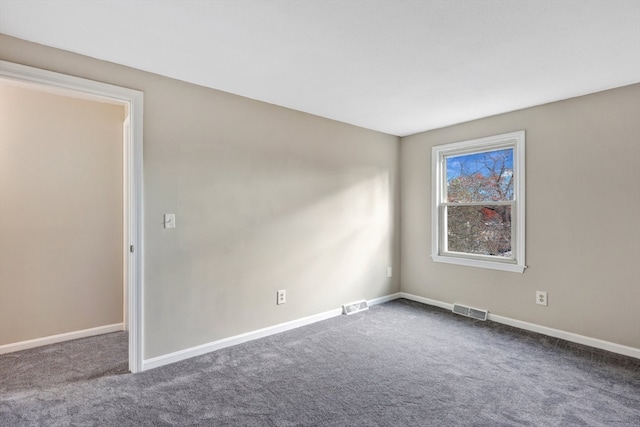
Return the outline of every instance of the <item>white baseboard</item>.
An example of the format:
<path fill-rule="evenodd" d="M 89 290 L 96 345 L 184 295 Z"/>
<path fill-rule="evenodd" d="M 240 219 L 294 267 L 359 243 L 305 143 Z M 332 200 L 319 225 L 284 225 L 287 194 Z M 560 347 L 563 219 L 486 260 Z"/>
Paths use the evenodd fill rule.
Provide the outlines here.
<path fill-rule="evenodd" d="M 67 341 L 114 332 L 123 331 L 125 330 L 123 322 L 118 324 L 107 325 L 78 331 L 76 331 L 60 334 L 24 341 L 2 345 L 0 345 L 0 354 L 4 354 L 13 352 L 37 347 Z"/>
<path fill-rule="evenodd" d="M 397 293 L 388 295 L 368 300 L 367 301 L 368 305 L 371 306 L 380 304 L 388 302 L 397 299 L 401 298 L 401 293 L 399 292 Z"/>
<path fill-rule="evenodd" d="M 143 360 L 142 369 L 144 371 L 198 356 L 211 352 L 240 344 L 286 331 L 341 315 L 343 310 L 340 308 L 292 321 L 287 322 L 250 332 L 208 343 L 160 356 L 145 360 Z"/>
<path fill-rule="evenodd" d="M 342 312 L 341 307 L 326 312 L 231 337 L 148 359 L 143 361 L 142 366 L 143 371 L 155 368 L 202 355 L 218 350 L 304 326 L 334 317 L 340 316 Z M 490 314 L 487 319 L 500 323 L 585 345 L 633 357 L 640 358 L 640 349 L 625 346 L 550 328 L 496 315 Z M 448 310 L 452 310 L 453 304 L 443 302 L 403 292 L 367 300 L 368 304 L 371 306 L 402 298 L 442 308 Z"/>
<path fill-rule="evenodd" d="M 544 326 L 489 313 L 488 320 L 525 330 L 576 343 L 640 359 L 640 349 L 610 342 L 573 333 Z M 435 306 L 449 310 L 452 310 L 453 304 L 446 303 L 422 297 L 407 293 L 401 292 L 399 297 L 430 305 Z"/>
<path fill-rule="evenodd" d="M 148 370 L 211 352 L 275 334 L 287 331 L 341 315 L 343 310 L 339 308 L 333 310 L 265 328 L 220 340 L 160 356 L 149 359 L 143 361 L 143 370 Z M 369 306 L 380 304 L 396 299 L 400 298 L 400 293 L 396 293 L 389 295 L 368 300 Z"/>
<path fill-rule="evenodd" d="M 407 293 L 401 291 L 401 298 L 402 298 L 422 303 L 428 305 L 436 306 L 448 310 L 453 310 L 453 304 L 446 303 L 439 301 Z"/>

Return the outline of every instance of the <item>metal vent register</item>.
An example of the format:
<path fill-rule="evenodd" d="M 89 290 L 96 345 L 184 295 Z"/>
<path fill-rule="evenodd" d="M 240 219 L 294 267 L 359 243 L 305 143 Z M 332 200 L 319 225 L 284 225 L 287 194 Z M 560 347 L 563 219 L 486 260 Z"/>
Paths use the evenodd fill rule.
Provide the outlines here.
<path fill-rule="evenodd" d="M 459 304 L 454 304 L 452 311 L 457 314 L 463 315 L 469 317 L 484 321 L 487 319 L 488 311 L 474 308 L 466 306 Z"/>
<path fill-rule="evenodd" d="M 349 315 L 366 310 L 370 309 L 366 300 L 360 300 L 362 301 L 352 302 L 354 303 L 345 304 L 342 306 L 343 310 L 343 314 Z"/>

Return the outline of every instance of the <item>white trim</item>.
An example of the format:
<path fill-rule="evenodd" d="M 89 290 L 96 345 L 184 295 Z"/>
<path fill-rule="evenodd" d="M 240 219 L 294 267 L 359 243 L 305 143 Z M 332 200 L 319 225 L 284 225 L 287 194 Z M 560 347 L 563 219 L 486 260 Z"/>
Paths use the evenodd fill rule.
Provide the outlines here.
<path fill-rule="evenodd" d="M 513 319 L 506 317 L 489 313 L 488 320 L 507 325 L 553 337 L 580 344 L 640 359 L 640 349 L 610 342 L 573 333 L 522 321 Z"/>
<path fill-rule="evenodd" d="M 155 368 L 205 354 L 222 349 L 265 337 L 301 327 L 331 318 L 339 316 L 343 313 L 342 307 L 322 313 L 287 322 L 261 329 L 230 337 L 186 349 L 144 360 L 142 370 L 146 370 Z M 368 300 L 367 301 L 369 306 L 381 304 L 401 297 L 401 293 L 397 293 Z"/>
<path fill-rule="evenodd" d="M 432 147 L 432 167 L 431 171 L 432 179 L 432 198 L 431 213 L 432 249 L 431 256 L 434 262 L 438 262 L 522 273 L 526 270 L 525 256 L 525 131 L 515 132 L 446 144 Z M 441 247 L 445 239 L 446 223 L 440 228 L 440 217 L 443 216 L 441 206 L 451 205 L 442 201 L 446 196 L 445 192 L 444 161 L 445 156 L 450 155 L 496 150 L 504 148 L 513 148 L 514 152 L 513 166 L 515 179 L 514 190 L 514 200 L 508 203 L 513 205 L 512 212 L 512 247 L 515 260 L 501 260 L 497 257 L 479 256 L 467 254 L 457 257 L 455 252 L 448 252 L 445 247 L 441 252 Z"/>
<path fill-rule="evenodd" d="M 403 292 L 402 291 L 400 297 L 406 299 L 441 308 L 451 311 L 453 308 L 453 304 L 451 304 L 419 296 Z"/>
<path fill-rule="evenodd" d="M 31 84 L 35 84 L 59 93 L 69 91 L 83 94 L 88 97 L 126 106 L 130 122 L 129 137 L 129 147 L 124 147 L 124 154 L 128 159 L 128 166 L 125 171 L 125 182 L 127 198 L 126 209 L 127 223 L 124 230 L 128 235 L 124 250 L 129 253 L 127 270 L 128 274 L 127 293 L 126 298 L 128 305 L 126 317 L 129 334 L 129 368 L 131 372 L 138 372 L 142 370 L 143 316 L 143 289 L 144 285 L 143 228 L 143 184 L 142 180 L 143 138 L 143 93 L 135 90 L 58 73 L 0 60 L 0 77 L 15 81 Z M 128 249 L 132 244 L 136 251 L 132 254 Z"/>
<path fill-rule="evenodd" d="M 141 372 L 143 368 L 143 354 L 144 332 L 143 322 L 144 316 L 144 243 L 143 232 L 144 228 L 143 177 L 143 93 L 138 91 L 131 91 L 129 101 L 130 105 L 129 118 L 130 145 L 127 149 L 128 166 L 127 170 L 128 178 L 128 212 L 129 220 L 127 224 L 129 238 L 125 248 L 129 256 L 129 279 L 128 306 L 129 356 L 129 370 L 133 373 Z M 130 246 L 134 246 L 134 253 L 129 250 Z"/>
<path fill-rule="evenodd" d="M 640 359 L 640 349 L 585 336 L 569 332 L 527 322 L 489 313 L 488 320 L 525 330 L 564 340 L 623 355 Z M 446 303 L 426 298 L 403 292 L 400 293 L 402 298 L 450 310 L 453 308 L 453 304 Z"/>
<path fill-rule="evenodd" d="M 130 253 L 126 246 L 130 232 L 128 228 L 129 221 L 128 218 L 129 212 L 128 208 L 131 204 L 129 197 L 129 186 L 123 185 L 123 196 L 122 200 L 123 206 L 122 217 L 123 223 L 122 236 L 125 247 L 122 254 L 123 270 L 122 284 L 123 286 L 123 301 L 122 299 L 123 321 L 125 330 L 128 330 L 129 326 L 128 313 L 129 309 L 128 302 L 128 286 L 130 282 L 129 273 L 130 275 L 129 267 L 130 263 L 129 259 Z M 130 157 L 129 147 L 131 147 L 131 137 L 130 114 L 127 113 L 122 125 L 123 135 L 123 140 L 122 173 L 123 183 L 126 183 L 129 172 L 131 162 Z"/>
<path fill-rule="evenodd" d="M 4 354 L 28 349 L 62 342 L 99 335 L 109 333 L 123 331 L 125 330 L 123 322 L 118 324 L 107 325 L 78 331 L 59 334 L 35 339 L 2 345 L 0 345 L 0 354 Z"/>
<path fill-rule="evenodd" d="M 371 306 L 381 304 L 397 299 L 401 298 L 401 293 L 399 292 L 397 293 L 396 293 L 380 297 L 368 300 L 367 301 L 368 305 Z"/>
<path fill-rule="evenodd" d="M 342 315 L 342 309 L 340 308 L 292 321 L 230 337 L 160 356 L 149 359 L 143 360 L 143 370 L 151 369 L 209 353 L 218 350 L 283 332 Z"/>
<path fill-rule="evenodd" d="M 432 257 L 433 261 L 443 263 L 490 269 L 520 273 L 523 273 L 527 266 L 497 261 L 488 261 L 477 259 L 464 257 L 444 256 L 434 254 Z"/>

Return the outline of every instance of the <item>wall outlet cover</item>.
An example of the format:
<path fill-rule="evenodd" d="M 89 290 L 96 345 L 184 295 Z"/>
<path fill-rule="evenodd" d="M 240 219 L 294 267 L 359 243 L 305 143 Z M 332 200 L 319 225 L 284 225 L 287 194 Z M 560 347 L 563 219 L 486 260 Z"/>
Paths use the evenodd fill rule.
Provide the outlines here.
<path fill-rule="evenodd" d="M 545 291 L 536 291 L 536 304 L 546 306 L 548 305 L 547 300 L 547 292 Z"/>

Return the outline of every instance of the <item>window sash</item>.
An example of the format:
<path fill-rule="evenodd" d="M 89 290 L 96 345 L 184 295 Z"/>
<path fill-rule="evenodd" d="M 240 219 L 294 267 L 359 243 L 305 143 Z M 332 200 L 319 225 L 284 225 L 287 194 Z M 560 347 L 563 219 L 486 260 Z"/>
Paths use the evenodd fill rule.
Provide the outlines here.
<path fill-rule="evenodd" d="M 439 246 L 438 255 L 443 256 L 450 256 L 474 259 L 480 259 L 495 262 L 499 262 L 513 264 L 517 264 L 517 220 L 518 216 L 516 211 L 518 206 L 515 201 L 510 201 L 506 202 L 501 202 L 487 203 L 479 202 L 457 203 L 449 202 L 440 204 L 439 208 L 440 216 L 442 223 L 440 230 Z M 511 208 L 510 240 L 511 246 L 511 257 L 492 255 L 487 255 L 465 252 L 453 251 L 448 249 L 448 222 L 447 207 L 464 206 L 506 206 Z"/>

